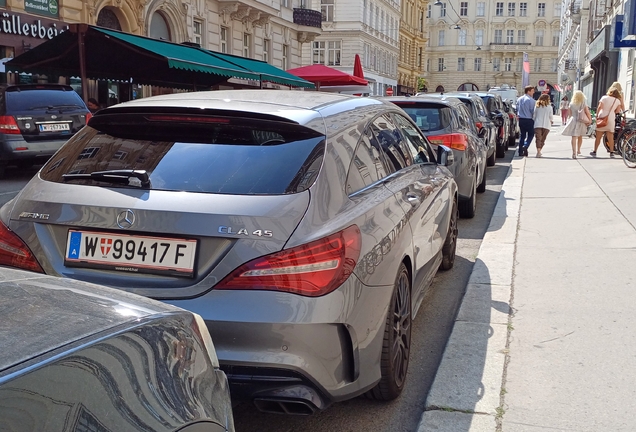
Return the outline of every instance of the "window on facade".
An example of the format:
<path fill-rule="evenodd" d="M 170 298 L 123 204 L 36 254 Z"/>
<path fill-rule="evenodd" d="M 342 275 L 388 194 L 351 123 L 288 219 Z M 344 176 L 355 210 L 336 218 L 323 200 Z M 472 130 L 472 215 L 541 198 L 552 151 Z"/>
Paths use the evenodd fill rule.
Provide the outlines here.
<path fill-rule="evenodd" d="M 521 44 L 526 43 L 526 31 L 524 30 L 518 30 L 517 37 L 517 43 Z"/>
<path fill-rule="evenodd" d="M 379 30 L 380 26 L 379 24 L 380 14 L 379 6 L 376 6 L 375 11 L 375 24 L 374 29 Z"/>
<path fill-rule="evenodd" d="M 546 5 L 545 3 L 538 3 L 538 17 L 545 17 L 545 13 Z"/>
<path fill-rule="evenodd" d="M 166 19 L 163 14 L 159 12 L 155 12 L 152 16 L 150 24 L 149 34 L 151 38 L 169 41 L 172 41 L 170 27 Z"/>
<path fill-rule="evenodd" d="M 514 42 L 514 30 L 507 30 L 506 33 L 506 43 L 511 44 L 515 43 Z"/>
<path fill-rule="evenodd" d="M 290 0 L 281 0 L 281 6 L 288 8 L 290 7 L 289 4 L 290 4 Z"/>
<path fill-rule="evenodd" d="M 505 71 L 511 71 L 512 69 L 512 58 L 506 58 L 505 57 L 504 62 Z"/>
<path fill-rule="evenodd" d="M 500 58 L 494 58 L 493 61 L 493 71 L 498 71 L 500 70 L 500 66 L 501 60 Z"/>
<path fill-rule="evenodd" d="M 544 42 L 544 31 L 542 30 L 536 30 L 535 36 L 536 34 L 536 40 L 535 45 L 538 46 L 543 46 Z"/>
<path fill-rule="evenodd" d="M 438 35 L 438 46 L 444 46 L 445 44 L 445 30 L 439 30 Z"/>
<path fill-rule="evenodd" d="M 468 14 L 468 2 L 460 2 L 460 16 L 467 16 Z"/>
<path fill-rule="evenodd" d="M 249 59 L 250 55 L 251 39 L 251 35 L 247 33 L 244 33 L 243 38 L 243 56 Z"/>
<path fill-rule="evenodd" d="M 200 45 L 201 46 L 203 46 L 203 22 L 199 20 L 195 19 L 193 21 L 193 36 L 194 42 Z"/>
<path fill-rule="evenodd" d="M 288 45 L 283 45 L 282 48 L 282 55 L 281 66 L 283 70 L 284 70 L 288 69 L 289 47 Z"/>
<path fill-rule="evenodd" d="M 424 18 L 424 12 L 422 11 L 420 11 L 419 27 L 419 31 L 422 32 L 424 31 L 424 23 L 425 25 Z"/>
<path fill-rule="evenodd" d="M 458 40 L 458 45 L 466 45 L 467 33 L 467 31 L 463 29 L 461 29 L 460 31 L 459 29 Z"/>
<path fill-rule="evenodd" d="M 363 24 L 367 24 L 367 15 L 368 13 L 367 0 L 363 0 Z"/>
<path fill-rule="evenodd" d="M 527 17 L 527 2 L 521 2 L 520 5 L 519 12 L 519 16 L 525 17 L 526 15 Z"/>
<path fill-rule="evenodd" d="M 559 46 L 560 39 L 560 35 L 559 34 L 555 32 L 553 35 L 552 40 L 552 46 Z"/>
<path fill-rule="evenodd" d="M 485 16 L 485 2 L 478 2 L 477 5 L 477 11 L 476 15 L 481 17 Z"/>
<path fill-rule="evenodd" d="M 551 72 L 557 72 L 558 68 L 558 60 L 557 58 L 553 58 L 552 60 L 551 58 Z"/>
<path fill-rule="evenodd" d="M 364 44 L 363 57 L 363 65 L 366 69 L 367 68 L 370 66 L 370 53 L 371 49 L 370 48 L 370 44 L 366 43 Z"/>
<path fill-rule="evenodd" d="M 541 71 L 541 67 L 542 59 L 540 58 L 535 58 L 534 66 L 534 70 L 535 72 L 539 72 Z"/>
<path fill-rule="evenodd" d="M 458 59 L 457 70 L 460 71 L 465 71 L 465 58 L 461 57 L 459 58 Z"/>
<path fill-rule="evenodd" d="M 482 62 L 482 58 L 475 58 L 474 61 L 474 71 L 481 71 Z"/>
<path fill-rule="evenodd" d="M 370 3 L 369 16 L 369 20 L 368 25 L 372 27 L 373 27 L 374 23 L 374 9 L 375 7 L 373 2 Z"/>
<path fill-rule="evenodd" d="M 495 15 L 498 16 L 503 16 L 504 3 L 502 2 L 497 2 L 496 4 L 496 8 Z"/>
<path fill-rule="evenodd" d="M 325 64 L 325 47 L 326 41 L 313 41 L 312 64 Z"/>
<path fill-rule="evenodd" d="M 446 15 L 446 7 L 447 7 L 446 3 L 442 3 L 440 10 L 440 17 L 445 17 Z"/>
<path fill-rule="evenodd" d="M 426 66 L 426 71 L 429 72 L 431 71 L 431 60 L 429 59 L 427 59 Z"/>
<path fill-rule="evenodd" d="M 483 44 L 483 37 L 484 31 L 480 29 L 479 29 L 475 31 L 475 44 L 478 46 L 482 46 Z"/>
<path fill-rule="evenodd" d="M 559 2 L 555 2 L 554 7 L 554 16 L 557 17 L 561 17 L 562 11 L 562 4 Z"/>
<path fill-rule="evenodd" d="M 444 58 L 438 58 L 438 71 L 441 72 L 445 69 L 444 64 Z"/>
<path fill-rule="evenodd" d="M 341 63 L 341 41 L 329 41 L 327 48 L 327 58 L 329 66 L 339 66 Z"/>
<path fill-rule="evenodd" d="M 522 71 L 523 59 L 524 58 L 520 57 L 516 59 L 516 70 L 517 72 L 521 72 Z"/>
<path fill-rule="evenodd" d="M 268 39 L 264 39 L 263 42 L 263 61 L 269 63 L 270 59 L 270 57 L 271 41 Z"/>
<path fill-rule="evenodd" d="M 221 27 L 220 30 L 220 51 L 223 53 L 228 53 L 228 39 L 229 31 L 227 27 Z"/>
<path fill-rule="evenodd" d="M 420 47 L 418 49 L 418 66 L 421 70 L 422 65 L 423 55 L 423 49 L 424 48 Z"/>
<path fill-rule="evenodd" d="M 427 18 L 431 18 L 432 14 L 432 6 L 430 3 L 427 8 Z"/>
<path fill-rule="evenodd" d="M 503 43 L 502 42 L 502 30 L 495 30 L 494 41 L 494 43 L 499 44 Z"/>
<path fill-rule="evenodd" d="M 321 5 L 322 21 L 332 22 L 334 19 L 334 0 L 321 0 Z"/>
<path fill-rule="evenodd" d="M 508 5 L 508 16 L 515 16 L 516 3 L 512 2 L 509 2 Z"/>

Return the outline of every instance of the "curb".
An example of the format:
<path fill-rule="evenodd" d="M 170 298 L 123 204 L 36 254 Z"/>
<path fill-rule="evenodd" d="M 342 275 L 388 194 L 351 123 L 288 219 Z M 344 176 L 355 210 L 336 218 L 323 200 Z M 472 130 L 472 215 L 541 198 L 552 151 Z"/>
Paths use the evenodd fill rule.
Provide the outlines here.
<path fill-rule="evenodd" d="M 503 414 L 502 403 L 503 389 L 510 324 L 513 269 L 523 181 L 526 159 L 515 157 L 511 163 L 488 228 L 482 242 L 459 310 L 442 358 L 425 404 L 425 409 L 416 432 L 493 432 L 497 430 Z"/>

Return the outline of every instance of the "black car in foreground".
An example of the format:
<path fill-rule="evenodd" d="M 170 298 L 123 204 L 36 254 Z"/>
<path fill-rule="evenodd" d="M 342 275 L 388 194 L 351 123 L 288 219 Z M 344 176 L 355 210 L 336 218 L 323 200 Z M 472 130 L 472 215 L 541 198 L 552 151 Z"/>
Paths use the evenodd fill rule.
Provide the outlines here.
<path fill-rule="evenodd" d="M 470 113 L 462 101 L 454 97 L 441 94 L 428 94 L 423 96 L 405 97 L 389 97 L 385 98 L 403 109 L 411 118 L 428 139 L 432 145 L 449 147 L 453 151 L 455 163 L 449 168 L 453 175 L 458 187 L 459 205 L 459 213 L 461 217 L 468 218 L 474 217 L 476 209 L 476 193 L 486 191 L 486 164 L 487 146 L 483 140 L 485 131 L 478 132 Z"/>
<path fill-rule="evenodd" d="M 91 115 L 84 102 L 71 86 L 55 84 L 21 84 L 0 86 L 0 176 L 4 174 L 7 165 L 13 164 L 25 169 L 34 164 L 46 162 L 63 144 L 86 124 Z"/>
<path fill-rule="evenodd" d="M 162 431 L 197 432 L 225 432 L 234 430 L 227 378 L 220 369 L 211 339 L 203 320 L 197 315 L 172 306 L 120 291 L 82 282 L 0 267 L 0 317 L 0 431 L 15 432 L 113 432 Z"/>

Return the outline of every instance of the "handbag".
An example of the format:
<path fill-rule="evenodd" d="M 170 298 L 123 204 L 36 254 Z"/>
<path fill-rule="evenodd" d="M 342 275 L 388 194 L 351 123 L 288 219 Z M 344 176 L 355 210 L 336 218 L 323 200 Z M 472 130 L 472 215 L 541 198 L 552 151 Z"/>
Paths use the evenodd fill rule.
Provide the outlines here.
<path fill-rule="evenodd" d="M 586 109 L 585 105 L 582 105 L 581 109 L 578 110 L 577 119 L 578 121 L 584 123 L 584 124 L 588 124 L 592 121 L 591 120 L 587 113 L 585 107 Z"/>
<path fill-rule="evenodd" d="M 606 116 L 602 117 L 598 117 L 598 115 L 597 114 L 596 123 L 596 127 L 598 128 L 602 128 L 606 126 L 607 127 L 609 114 L 613 111 L 616 100 L 609 111 L 609 112 Z M 602 112 L 600 103 L 597 112 Z"/>

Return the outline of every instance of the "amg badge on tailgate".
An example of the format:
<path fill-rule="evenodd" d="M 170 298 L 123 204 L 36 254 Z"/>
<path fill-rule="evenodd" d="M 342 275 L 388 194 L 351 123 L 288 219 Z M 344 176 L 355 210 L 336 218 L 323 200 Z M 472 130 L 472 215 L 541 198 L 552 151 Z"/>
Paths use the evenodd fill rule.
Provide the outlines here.
<path fill-rule="evenodd" d="M 48 220 L 51 216 L 48 214 L 37 213 L 27 212 L 23 212 L 18 216 L 21 218 L 28 218 L 44 220 Z"/>

